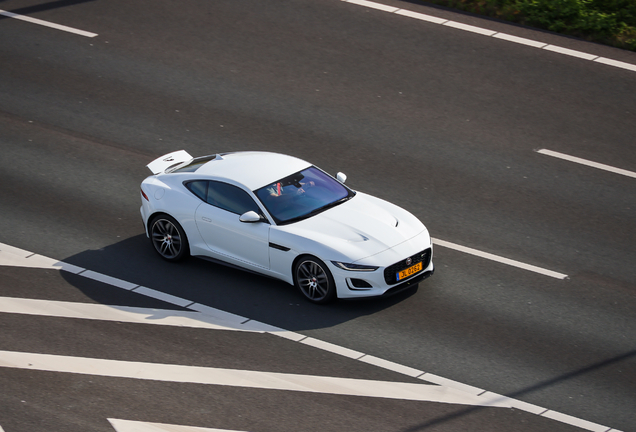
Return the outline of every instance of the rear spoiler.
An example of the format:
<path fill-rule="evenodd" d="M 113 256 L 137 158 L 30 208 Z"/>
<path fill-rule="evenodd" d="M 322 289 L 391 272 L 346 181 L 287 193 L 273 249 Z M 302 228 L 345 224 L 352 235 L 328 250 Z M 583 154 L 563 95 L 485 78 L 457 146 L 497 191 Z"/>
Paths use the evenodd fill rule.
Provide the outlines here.
<path fill-rule="evenodd" d="M 192 156 L 185 151 L 181 150 L 171 153 L 167 154 L 156 159 L 147 165 L 148 169 L 154 174 L 158 174 L 163 172 L 167 169 L 178 164 L 192 160 Z"/>

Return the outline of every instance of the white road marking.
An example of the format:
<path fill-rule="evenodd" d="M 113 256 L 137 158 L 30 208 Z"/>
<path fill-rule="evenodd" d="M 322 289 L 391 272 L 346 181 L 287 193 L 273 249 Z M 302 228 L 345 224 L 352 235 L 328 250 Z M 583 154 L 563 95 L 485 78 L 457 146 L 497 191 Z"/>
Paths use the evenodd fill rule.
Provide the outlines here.
<path fill-rule="evenodd" d="M 545 45 L 543 49 L 554 52 L 575 57 L 587 60 L 593 60 L 599 57 L 596 55 L 586 53 L 553 45 Z"/>
<path fill-rule="evenodd" d="M 584 429 L 595 432 L 606 432 L 609 430 L 604 426 L 600 425 L 580 419 L 564 414 L 552 411 L 547 411 L 540 416 L 548 418 L 564 423 L 565 423 Z M 615 431 L 615 428 L 610 430 Z"/>
<path fill-rule="evenodd" d="M 7 351 L 0 351 L 0 367 L 113 377 L 148 380 L 278 390 L 393 399 L 468 405 L 511 408 L 505 399 L 498 396 L 477 396 L 451 388 L 437 385 L 304 375 L 218 368 L 138 362 Z"/>
<path fill-rule="evenodd" d="M 636 172 L 626 170 L 599 163 L 565 154 L 550 150 L 546 149 L 541 149 L 537 150 L 537 154 L 538 153 L 546 155 L 576 163 L 588 166 L 618 174 L 634 178 L 636 178 Z"/>
<path fill-rule="evenodd" d="M 83 36 L 92 38 L 98 36 L 98 34 L 58 24 L 26 16 L 13 13 L 8 11 L 0 10 L 0 15 L 7 17 L 12 18 L 47 27 Z"/>
<path fill-rule="evenodd" d="M 224 429 L 208 428 L 188 426 L 156 423 L 133 421 L 109 418 L 108 420 L 117 432 L 242 432 L 240 431 L 228 430 Z"/>
<path fill-rule="evenodd" d="M 138 287 L 139 285 L 118 279 L 110 276 L 95 272 L 91 270 L 86 270 L 79 273 L 78 274 L 87 278 L 103 283 L 127 290 L 132 290 Z"/>
<path fill-rule="evenodd" d="M 625 69 L 630 70 L 636 72 L 636 65 L 611 59 L 606 58 L 602 57 L 599 57 L 593 61 L 601 63 L 608 65 Z"/>
<path fill-rule="evenodd" d="M 466 24 L 453 21 L 446 21 L 441 25 L 452 27 L 458 29 L 488 36 L 493 36 L 496 32 L 494 31 Z"/>
<path fill-rule="evenodd" d="M 529 39 L 503 33 L 495 33 L 493 37 L 524 45 L 531 46 L 537 48 L 543 48 L 549 44 Z"/>
<path fill-rule="evenodd" d="M 511 42 L 529 46 L 579 58 L 600 63 L 627 70 L 636 72 L 636 65 L 615 60 L 605 58 L 592 54 L 582 52 L 537 41 L 501 33 L 488 29 L 456 22 L 436 17 L 378 3 L 365 0 L 341 0 L 341 1 L 400 15 L 424 21 L 447 26 L 504 40 Z"/>
<path fill-rule="evenodd" d="M 6 297 L 0 297 L 0 313 L 7 313 L 54 317 L 95 320 L 141 324 L 171 326 L 220 330 L 231 330 L 264 333 L 248 325 L 239 325 L 193 311 L 184 311 L 142 308 L 123 306 L 112 306 L 108 305 L 33 299 L 29 299 Z"/>
<path fill-rule="evenodd" d="M 513 260 L 489 253 L 438 239 L 432 239 L 434 244 L 459 251 L 504 264 L 541 274 L 547 276 L 559 279 L 564 279 L 568 277 L 568 275 L 521 262 Z"/>
<path fill-rule="evenodd" d="M 301 343 L 326 351 L 345 357 L 357 360 L 364 356 L 365 354 L 360 352 L 343 347 L 313 338 L 307 337 L 299 341 Z"/>
<path fill-rule="evenodd" d="M 398 373 L 416 378 L 420 378 L 426 374 L 419 370 L 403 365 L 383 359 L 373 356 L 365 354 L 357 360 L 382 368 L 393 371 Z"/>
<path fill-rule="evenodd" d="M 348 0 L 349 3 L 351 3 L 370 8 L 372 8 L 392 13 L 396 12 L 399 8 L 386 5 L 379 3 L 369 1 L 365 0 Z"/>
<path fill-rule="evenodd" d="M 448 388 L 457 391 L 500 403 L 533 414 L 541 416 L 547 414 L 554 420 L 584 428 L 591 431 L 621 432 L 620 431 L 565 415 L 528 403 L 494 393 L 429 373 L 371 356 L 363 355 L 357 359 L 384 368 Z M 202 314 L 247 325 L 255 331 L 261 331 L 296 342 L 301 342 L 337 354 L 355 359 L 359 352 L 308 337 L 304 335 L 245 318 L 207 306 L 193 303 L 188 308 L 197 308 Z M 82 273 L 85 269 L 70 265 L 8 245 L 0 243 L 0 265 L 22 267 L 55 269 L 69 271 L 77 274 Z M 171 296 L 167 299 L 177 299 L 179 303 L 186 300 Z"/>
<path fill-rule="evenodd" d="M 437 24 L 442 24 L 448 21 L 448 20 L 441 18 L 412 11 L 408 10 L 400 9 L 394 12 L 396 14 L 414 18 L 419 20 L 431 22 Z"/>

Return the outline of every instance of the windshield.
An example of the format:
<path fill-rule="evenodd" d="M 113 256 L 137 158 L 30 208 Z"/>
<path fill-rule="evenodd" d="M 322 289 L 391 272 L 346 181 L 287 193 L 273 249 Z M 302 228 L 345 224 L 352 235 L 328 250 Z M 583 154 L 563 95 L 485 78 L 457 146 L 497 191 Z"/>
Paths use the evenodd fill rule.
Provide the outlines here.
<path fill-rule="evenodd" d="M 315 167 L 311 167 L 259 189 L 254 192 L 266 208 L 277 224 L 282 225 L 310 217 L 327 209 L 343 202 L 353 197 L 355 193 L 347 188 L 342 184 L 322 171 Z"/>

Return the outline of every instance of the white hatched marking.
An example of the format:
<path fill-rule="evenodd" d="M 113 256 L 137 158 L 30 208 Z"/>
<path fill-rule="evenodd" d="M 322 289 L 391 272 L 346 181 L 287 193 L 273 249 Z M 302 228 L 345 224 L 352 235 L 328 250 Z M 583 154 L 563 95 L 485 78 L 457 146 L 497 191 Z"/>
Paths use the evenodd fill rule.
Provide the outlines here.
<path fill-rule="evenodd" d="M 606 432 L 610 429 L 605 426 L 600 425 L 584 420 L 571 416 L 553 411 L 546 411 L 545 413 L 541 414 L 541 416 L 567 424 L 581 428 L 587 430 L 595 432 Z"/>
<path fill-rule="evenodd" d="M 423 373 L 416 378 L 428 382 L 438 384 L 440 389 L 446 388 L 479 398 L 483 406 L 486 402 L 491 406 L 507 406 L 512 407 L 535 414 L 540 414 L 550 411 L 527 403 L 495 394 L 475 387 L 429 373 Z M 297 342 L 309 339 L 306 344 L 338 354 L 342 352 L 347 352 L 351 355 L 358 352 L 342 347 L 342 351 L 333 349 L 334 345 L 327 342 L 315 343 L 313 338 L 308 338 L 303 335 L 256 321 L 247 319 L 210 307 L 193 303 L 190 307 L 194 306 L 199 308 L 202 313 L 214 316 L 223 316 L 234 322 L 238 321 L 243 324 L 245 329 L 249 328 L 255 331 L 260 331 L 279 336 Z M 30 252 L 0 243 L 0 265 L 6 265 L 31 266 L 21 263 L 37 255 Z M 363 357 L 367 357 L 368 363 L 411 376 L 416 372 L 420 372 L 414 369 L 387 361 L 364 355 L 358 359 L 362 361 Z M 57 261 L 48 259 L 37 261 L 45 265 L 41 268 L 50 268 L 51 263 Z M 622 432 L 617 430 L 604 427 L 607 432 Z M 585 422 L 595 427 L 600 426 L 593 423 Z"/>
<path fill-rule="evenodd" d="M 301 340 L 300 342 L 307 345 L 340 355 L 346 357 L 353 359 L 357 359 L 361 358 L 365 354 L 360 352 L 327 342 L 316 339 L 309 337 Z"/>
<path fill-rule="evenodd" d="M 58 301 L 4 297 L 0 297 L 0 313 L 8 313 L 69 318 L 96 320 L 142 324 L 225 330 L 255 331 L 248 327 L 237 325 L 228 325 L 227 321 L 215 319 L 211 316 L 192 311 L 182 311 L 133 307 Z"/>
<path fill-rule="evenodd" d="M 193 302 L 159 291 L 145 287 L 140 286 L 131 290 L 136 293 L 163 301 L 167 303 L 178 305 L 178 306 L 185 307 L 192 304 Z"/>
<path fill-rule="evenodd" d="M 212 316 L 221 321 L 233 324 L 234 325 L 239 325 L 244 322 L 248 321 L 248 318 L 214 308 L 196 303 L 194 303 L 190 305 L 189 304 L 188 308 L 202 313 L 206 315 Z"/>
<path fill-rule="evenodd" d="M 436 385 L 303 375 L 243 370 L 125 361 L 5 351 L 0 351 L 0 367 L 136 379 L 239 387 L 356 396 L 445 403 L 477 406 L 510 407 L 507 403 L 469 394 L 455 389 Z"/>
<path fill-rule="evenodd" d="M 360 361 L 389 370 L 405 375 L 413 377 L 418 377 L 425 373 L 424 372 L 416 369 L 393 362 L 373 356 L 369 355 L 365 355 L 359 358 Z"/>
<path fill-rule="evenodd" d="M 132 290 L 140 285 L 135 284 L 116 278 L 89 270 L 85 270 L 80 275 L 100 282 L 118 287 L 127 290 Z"/>
<path fill-rule="evenodd" d="M 240 431 L 228 430 L 224 429 L 208 428 L 188 426 L 167 424 L 144 422 L 125 420 L 108 418 L 108 420 L 117 432 L 242 432 Z"/>
<path fill-rule="evenodd" d="M 67 32 L 72 33 L 86 37 L 92 38 L 98 36 L 98 34 L 58 24 L 26 16 L 13 13 L 8 11 L 0 10 L 0 15 L 8 17 L 43 26 Z"/>
<path fill-rule="evenodd" d="M 472 386 L 455 381 L 430 373 L 426 373 L 418 377 L 419 379 L 433 383 L 443 386 L 447 386 L 474 395 L 478 395 L 486 393 L 485 390 Z"/>

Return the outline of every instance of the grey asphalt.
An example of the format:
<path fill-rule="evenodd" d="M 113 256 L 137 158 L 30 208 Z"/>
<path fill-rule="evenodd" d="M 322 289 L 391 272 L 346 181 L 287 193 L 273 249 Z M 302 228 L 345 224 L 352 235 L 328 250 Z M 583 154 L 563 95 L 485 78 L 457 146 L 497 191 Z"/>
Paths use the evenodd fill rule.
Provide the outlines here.
<path fill-rule="evenodd" d="M 0 242 L 5 243 L 501 394 L 623 431 L 636 430 L 636 222 L 636 179 L 540 155 L 534 150 L 546 148 L 636 172 L 636 73 L 334 0 L 265 3 L 256 1 L 175 2 L 67 1 L 43 3 L 21 0 L 3 0 L 0 8 L 99 34 L 90 39 L 0 16 Z M 193 155 L 253 149 L 283 152 L 304 158 L 332 173 L 345 171 L 350 187 L 390 200 L 420 217 L 434 237 L 569 275 L 559 280 L 436 246 L 436 274 L 414 290 L 386 300 L 342 301 L 327 307 L 310 306 L 286 284 L 193 259 L 178 265 L 165 265 L 150 248 L 139 217 L 139 183 L 149 173 L 144 166 L 159 155 L 183 148 Z M 457 407 L 390 403 L 321 398 L 306 400 L 315 411 L 303 430 L 356 430 L 376 423 L 377 430 L 517 430 L 571 430 L 566 426 L 517 412 L 486 410 L 459 416 Z M 205 415 L 225 419 L 218 427 L 240 430 L 275 430 L 276 420 L 292 431 L 306 396 L 232 391 L 223 389 L 223 403 Z M 144 302 L 108 288 L 94 289 L 70 275 L 3 269 L 2 292 L 55 299 L 80 297 L 103 303 Z M 636 54 L 414 3 L 391 1 L 393 5 L 636 64 Z M 167 407 L 183 408 L 175 395 L 206 390 L 99 380 L 106 406 L 118 411 L 124 393 L 158 395 L 139 420 L 149 421 Z M 50 320 L 2 316 L 2 349 L 49 350 Z M 16 392 L 36 388 L 43 377 L 2 370 L 2 383 Z M 43 416 L 7 403 L 10 428 L 0 416 L 5 432 L 20 430 L 18 419 Z M 385 374 L 328 357 L 325 367 L 348 374 Z M 121 346 L 121 357 L 160 355 L 149 341 L 136 353 L 135 340 Z M 90 330 L 101 346 L 122 337 L 112 324 Z M 46 382 L 66 388 L 88 385 L 83 378 L 50 376 Z M 164 339 L 191 352 L 194 335 L 174 333 Z M 257 407 L 246 421 L 232 418 L 247 403 Z M 255 421 L 275 408 L 285 407 L 278 416 L 262 424 Z M 272 341 L 254 341 L 255 359 Z M 237 347 L 236 364 L 254 363 Z M 44 401 L 54 390 L 44 385 L 36 395 Z M 42 408 L 50 416 L 63 409 L 63 403 Z M 61 334 L 72 331 L 73 323 L 58 322 Z M 85 405 L 76 419 L 84 420 L 93 416 Z M 281 346 L 282 356 L 294 358 L 293 347 Z M 195 415 L 189 424 L 203 426 L 204 414 Z M 71 401 L 83 392 L 64 394 Z M 280 363 L 269 358 L 268 370 Z M 64 353 L 77 351 L 70 342 Z"/>

